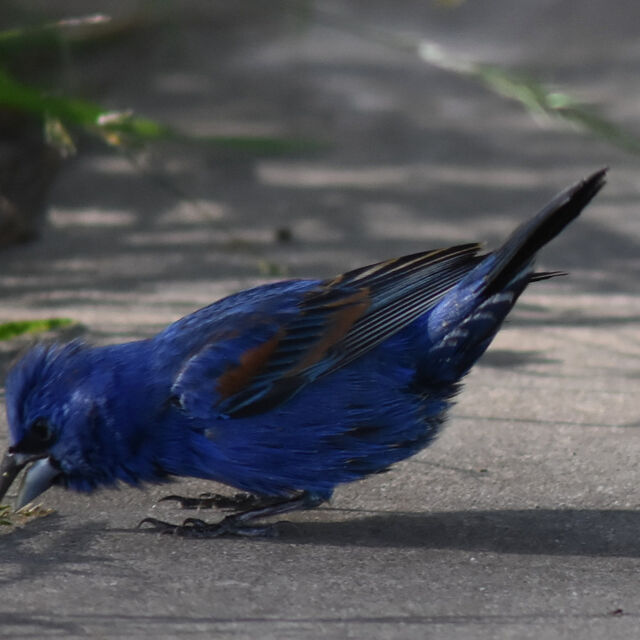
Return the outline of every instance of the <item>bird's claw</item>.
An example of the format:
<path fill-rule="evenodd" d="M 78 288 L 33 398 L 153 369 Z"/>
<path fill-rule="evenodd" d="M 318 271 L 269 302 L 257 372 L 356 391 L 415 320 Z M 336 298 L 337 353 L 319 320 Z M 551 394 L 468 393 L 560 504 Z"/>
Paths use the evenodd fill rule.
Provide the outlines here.
<path fill-rule="evenodd" d="M 301 509 L 313 508 L 328 498 L 326 494 L 314 494 L 304 491 L 286 498 L 256 496 L 248 494 L 237 494 L 229 499 L 237 509 L 239 504 L 251 504 L 250 508 L 242 510 L 227 516 L 221 521 L 216 523 L 208 523 L 198 518 L 187 518 L 179 526 L 149 517 L 141 521 L 138 527 L 148 523 L 153 527 L 149 530 L 162 533 L 194 538 L 215 538 L 223 536 L 264 537 L 274 537 L 279 534 L 278 527 L 281 523 L 269 524 L 250 524 L 257 520 Z M 176 496 L 171 496 L 167 499 L 181 499 Z"/>
<path fill-rule="evenodd" d="M 259 537 L 278 537 L 277 524 L 250 526 L 243 526 L 238 522 L 227 518 L 217 523 L 209 523 L 197 518 L 186 518 L 181 525 L 172 524 L 155 518 L 147 517 L 138 524 L 138 529 L 147 524 L 151 525 L 149 531 L 170 535 L 193 538 L 214 538 L 226 536 Z"/>

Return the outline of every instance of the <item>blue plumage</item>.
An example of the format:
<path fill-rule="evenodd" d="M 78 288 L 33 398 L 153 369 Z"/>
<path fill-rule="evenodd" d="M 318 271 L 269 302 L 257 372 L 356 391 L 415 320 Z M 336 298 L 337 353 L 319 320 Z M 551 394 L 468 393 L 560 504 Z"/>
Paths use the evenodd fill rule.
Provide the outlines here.
<path fill-rule="evenodd" d="M 416 254 L 359 269 L 330 280 L 297 280 L 272 284 L 237 293 L 181 319 L 151 339 L 96 348 L 80 343 L 34 347 L 8 374 L 6 393 L 11 445 L 0 470 L 0 500 L 21 468 L 31 463 L 19 503 L 28 502 L 53 483 L 85 492 L 120 481 L 132 484 L 160 481 L 172 476 L 188 476 L 219 481 L 256 496 L 238 498 L 238 512 L 213 525 L 190 519 L 182 527 L 151 520 L 158 529 L 187 535 L 258 534 L 266 529 L 249 524 L 256 518 L 317 505 L 331 496 L 335 486 L 381 471 L 427 446 L 437 434 L 461 379 L 484 351 L 528 282 L 556 275 L 532 273 L 534 254 L 576 217 L 605 183 L 602 170 L 560 194 L 534 218 L 519 227 L 496 252 L 479 256 L 479 245 L 471 244 Z"/>

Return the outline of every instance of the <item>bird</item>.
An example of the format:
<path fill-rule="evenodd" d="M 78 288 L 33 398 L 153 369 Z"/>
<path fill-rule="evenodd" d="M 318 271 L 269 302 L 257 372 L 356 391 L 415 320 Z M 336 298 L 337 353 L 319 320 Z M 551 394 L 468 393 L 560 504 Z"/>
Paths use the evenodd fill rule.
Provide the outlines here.
<path fill-rule="evenodd" d="M 0 465 L 0 501 L 22 469 L 28 467 L 15 506 L 24 506 L 53 485 L 84 492 L 122 483 L 139 486 L 184 477 L 215 481 L 237 489 L 235 495 L 205 494 L 197 498 L 167 496 L 185 506 L 216 506 L 232 511 L 217 523 L 189 517 L 178 525 L 147 517 L 140 523 L 145 529 L 187 537 L 262 536 L 276 535 L 267 517 L 315 507 L 331 499 L 336 486 L 382 472 L 430 445 L 441 430 L 465 375 L 487 348 L 528 283 L 554 277 L 562 272 L 534 272 L 535 253 L 574 220 L 606 183 L 603 168 L 558 194 L 532 218 L 519 225 L 496 250 L 482 254 L 481 244 L 472 243 L 416 253 L 355 269 L 330 279 L 296 279 L 260 285 L 229 296 L 173 322 L 152 338 L 96 347 L 81 341 L 35 345 L 10 369 L 6 381 L 6 406 L 10 445 Z"/>

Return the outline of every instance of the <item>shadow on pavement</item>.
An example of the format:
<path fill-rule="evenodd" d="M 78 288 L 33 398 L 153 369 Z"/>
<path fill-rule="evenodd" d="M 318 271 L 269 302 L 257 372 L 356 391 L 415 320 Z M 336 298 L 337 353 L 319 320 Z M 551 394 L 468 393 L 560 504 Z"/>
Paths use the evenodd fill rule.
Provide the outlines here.
<path fill-rule="evenodd" d="M 640 557 L 640 541 L 636 533 L 640 527 L 640 512 L 628 510 L 565 510 L 533 509 L 529 510 L 514 510 L 442 512 L 425 514 L 405 513 L 391 513 L 342 522 L 284 523 L 280 526 L 280 542 L 286 543 L 407 548 L 411 547 L 519 554 Z"/>
<path fill-rule="evenodd" d="M 55 513 L 37 521 L 33 521 L 0 537 L 0 547 L 5 570 L 0 577 L 0 584 L 34 580 L 45 575 L 55 568 L 66 565 L 68 574 L 93 574 L 95 564 L 99 564 L 103 567 L 109 564 L 110 559 L 103 555 L 92 554 L 88 550 L 96 536 L 101 535 L 106 529 L 106 523 L 94 521 L 77 526 L 65 526 L 65 518 Z M 79 568 L 81 564 L 86 564 L 88 568 Z"/>

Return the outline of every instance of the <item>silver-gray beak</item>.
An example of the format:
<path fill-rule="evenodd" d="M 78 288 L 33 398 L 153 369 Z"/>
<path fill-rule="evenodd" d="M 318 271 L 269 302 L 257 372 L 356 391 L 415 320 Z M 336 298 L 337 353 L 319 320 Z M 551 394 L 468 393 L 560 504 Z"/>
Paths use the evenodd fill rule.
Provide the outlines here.
<path fill-rule="evenodd" d="M 8 452 L 4 456 L 0 465 L 0 503 L 4 497 L 19 473 L 27 464 L 33 463 L 27 471 L 17 499 L 15 508 L 18 509 L 33 500 L 51 486 L 56 478 L 62 472 L 52 464 L 49 458 L 35 457 L 31 455 Z"/>
<path fill-rule="evenodd" d="M 16 459 L 16 455 L 7 451 L 4 456 L 0 465 L 0 503 L 20 471 L 26 464 L 26 462 L 22 462 L 18 459 Z"/>
<path fill-rule="evenodd" d="M 33 463 L 27 471 L 14 508 L 18 509 L 32 501 L 51 486 L 56 478 L 60 475 L 61 471 L 52 464 L 49 458 L 41 458 Z"/>

